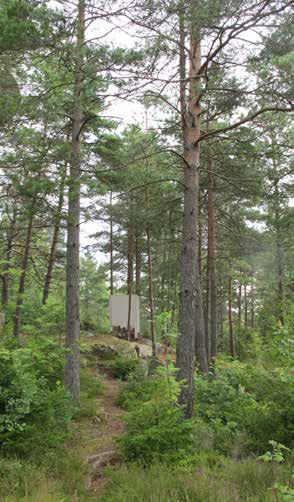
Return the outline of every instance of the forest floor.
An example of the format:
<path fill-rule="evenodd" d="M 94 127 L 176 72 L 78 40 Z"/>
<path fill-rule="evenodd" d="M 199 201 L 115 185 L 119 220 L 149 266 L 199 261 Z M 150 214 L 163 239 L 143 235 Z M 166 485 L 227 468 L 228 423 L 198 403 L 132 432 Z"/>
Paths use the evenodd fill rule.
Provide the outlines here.
<path fill-rule="evenodd" d="M 90 432 L 93 440 L 96 444 L 91 454 L 86 457 L 85 461 L 90 465 L 91 469 L 87 481 L 87 487 L 97 494 L 101 493 L 104 487 L 106 481 L 104 473 L 104 467 L 108 465 L 113 465 L 119 462 L 119 457 L 115 440 L 124 430 L 124 425 L 122 418 L 124 412 L 116 403 L 117 398 L 120 390 L 120 386 L 119 382 L 108 375 L 105 375 L 104 392 L 99 404 L 97 418 L 91 421 Z"/>

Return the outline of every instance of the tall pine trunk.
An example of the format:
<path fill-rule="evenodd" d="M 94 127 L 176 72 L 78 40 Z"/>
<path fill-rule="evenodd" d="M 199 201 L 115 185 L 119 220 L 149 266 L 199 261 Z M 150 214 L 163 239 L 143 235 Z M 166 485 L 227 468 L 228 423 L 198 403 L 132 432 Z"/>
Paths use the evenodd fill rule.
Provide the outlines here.
<path fill-rule="evenodd" d="M 186 65 L 185 42 L 185 30 L 183 14 L 181 11 L 179 16 L 180 40 L 180 99 L 182 126 L 182 132 L 184 156 L 184 182 L 185 186 L 184 197 L 184 209 L 182 243 L 180 265 L 181 282 L 180 287 L 179 332 L 177 343 L 177 357 L 176 364 L 179 369 L 178 378 L 185 381 L 179 400 L 184 406 L 186 416 L 190 417 L 193 412 L 194 398 L 194 379 L 195 353 L 197 362 L 201 371 L 206 373 L 208 369 L 205 339 L 202 300 L 198 263 L 197 243 L 198 237 L 199 177 L 200 148 L 199 141 L 201 132 L 200 127 L 201 123 L 200 116 L 200 79 L 197 73 L 201 66 L 201 54 L 200 41 L 191 28 L 190 33 L 189 68 L 189 87 L 188 106 L 186 106 Z"/>
<path fill-rule="evenodd" d="M 251 286 L 250 294 L 251 302 L 251 327 L 253 330 L 254 326 L 254 274 L 252 271 Z"/>
<path fill-rule="evenodd" d="M 80 396 L 80 353 L 79 348 L 80 326 L 79 303 L 79 282 L 80 276 L 79 259 L 80 237 L 80 169 L 81 161 L 80 157 L 81 149 L 81 131 L 83 123 L 82 95 L 83 91 L 83 58 L 85 35 L 85 0 L 79 0 L 78 5 L 77 32 L 77 37 L 75 51 L 74 72 L 75 76 L 74 89 L 74 99 L 72 119 L 72 130 L 70 175 L 68 191 L 67 245 L 66 293 L 66 335 L 65 344 L 68 350 L 67 355 L 67 360 L 64 373 L 64 381 L 72 396 L 74 403 L 79 404 Z"/>
<path fill-rule="evenodd" d="M 215 226 L 214 203 L 213 197 L 214 185 L 214 178 L 212 168 L 212 160 L 210 152 L 209 153 L 207 167 L 209 181 L 208 190 L 208 247 L 207 251 L 208 260 L 209 290 L 209 323 L 210 345 L 210 356 L 211 360 L 215 359 L 217 352 L 217 305 L 216 282 L 216 276 L 215 235 Z"/>
<path fill-rule="evenodd" d="M 59 235 L 60 230 L 60 226 L 62 215 L 62 211 L 64 199 L 64 193 L 67 163 L 66 163 L 61 174 L 61 178 L 60 182 L 58 203 L 55 220 L 53 235 L 50 252 L 47 270 L 44 286 L 43 293 L 42 304 L 45 305 L 47 301 L 49 295 L 52 277 L 52 274 L 56 259 L 56 253 Z"/>
<path fill-rule="evenodd" d="M 112 204 L 113 194 L 111 190 L 110 195 L 110 202 L 109 200 L 110 206 L 110 215 L 109 226 L 110 224 L 109 233 L 109 244 L 110 264 L 110 295 L 114 295 L 114 257 L 113 236 L 113 225 Z"/>
<path fill-rule="evenodd" d="M 142 242 L 141 235 L 138 225 L 136 225 L 135 236 L 135 291 L 136 295 L 140 296 L 141 292 L 141 270 L 142 260 L 141 256 L 142 252 L 141 247 Z"/>
<path fill-rule="evenodd" d="M 202 277 L 202 224 L 200 219 L 201 207 L 200 205 L 199 208 L 198 227 L 198 263 L 199 279 L 201 285 Z"/>
<path fill-rule="evenodd" d="M 5 262 L 3 267 L 2 282 L 2 305 L 8 305 L 10 295 L 11 275 L 9 271 L 11 267 L 11 263 L 13 247 L 13 240 L 15 236 L 16 218 L 16 210 L 14 205 L 13 210 L 12 219 L 10 223 L 10 227 L 7 234 L 7 244 Z"/>
<path fill-rule="evenodd" d="M 34 216 L 35 206 L 35 198 L 30 209 L 30 213 L 28 223 L 23 258 L 21 268 L 21 272 L 17 296 L 15 313 L 14 316 L 14 329 L 13 334 L 19 341 L 21 332 L 21 311 L 23 303 L 25 290 L 26 278 L 28 269 L 31 246 L 32 236 L 32 232 Z"/>
<path fill-rule="evenodd" d="M 205 290 L 204 307 L 204 321 L 205 337 L 206 349 L 208 365 L 210 362 L 210 284 L 209 263 L 208 254 L 207 252 L 206 269 L 206 286 Z"/>
<path fill-rule="evenodd" d="M 222 351 L 224 348 L 224 305 L 223 294 L 222 283 L 220 279 L 219 290 L 219 323 L 220 329 L 219 327 L 220 337 L 220 344 L 219 344 Z"/>
<path fill-rule="evenodd" d="M 157 356 L 156 340 L 155 319 L 154 297 L 153 286 L 153 272 L 152 261 L 151 238 L 151 225 L 149 219 L 150 218 L 149 211 L 150 206 L 149 197 L 149 188 L 147 184 L 145 192 L 146 206 L 148 220 L 146 229 L 147 243 L 148 270 L 148 287 L 149 299 L 150 321 L 150 326 L 152 346 L 152 356 L 155 357 Z"/>
<path fill-rule="evenodd" d="M 238 326 L 242 325 L 241 324 L 242 312 L 241 314 L 242 302 L 242 286 L 241 282 L 239 282 L 238 289 Z"/>
<path fill-rule="evenodd" d="M 248 325 L 248 309 L 247 292 L 247 286 L 245 282 L 244 287 L 244 326 L 247 327 Z"/>
<path fill-rule="evenodd" d="M 127 282 L 128 304 L 127 329 L 127 335 L 129 341 L 131 338 L 131 326 L 132 306 L 132 302 L 133 280 L 133 250 L 134 230 L 134 226 L 132 222 L 129 222 L 128 231 L 128 249 L 127 254 L 128 252 L 127 259 L 128 266 L 127 273 Z M 130 198 L 130 218 L 132 218 L 132 198 Z"/>
<path fill-rule="evenodd" d="M 277 178 L 274 183 L 274 219 L 276 238 L 276 260 L 277 282 L 277 319 L 283 326 L 285 321 L 284 310 L 284 253 L 282 237 L 281 224 L 281 218 L 279 188 L 279 181 Z"/>
<path fill-rule="evenodd" d="M 234 328 L 233 317 L 232 307 L 233 303 L 233 293 L 232 278 L 230 273 L 229 282 L 229 287 L 228 310 L 229 330 L 230 349 L 231 357 L 235 358 L 236 355 L 235 344 Z"/>

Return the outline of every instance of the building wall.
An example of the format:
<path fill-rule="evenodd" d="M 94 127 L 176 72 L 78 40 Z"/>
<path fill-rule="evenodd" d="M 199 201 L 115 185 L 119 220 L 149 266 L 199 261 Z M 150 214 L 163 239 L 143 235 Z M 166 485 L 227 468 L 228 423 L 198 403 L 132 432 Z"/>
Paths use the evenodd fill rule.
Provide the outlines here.
<path fill-rule="evenodd" d="M 110 322 L 112 327 L 118 327 L 127 329 L 128 314 L 129 296 L 127 295 L 112 295 L 109 302 L 110 318 Z M 139 299 L 139 295 L 132 295 L 131 308 L 131 329 L 134 329 L 135 337 L 140 333 L 140 322 Z"/>

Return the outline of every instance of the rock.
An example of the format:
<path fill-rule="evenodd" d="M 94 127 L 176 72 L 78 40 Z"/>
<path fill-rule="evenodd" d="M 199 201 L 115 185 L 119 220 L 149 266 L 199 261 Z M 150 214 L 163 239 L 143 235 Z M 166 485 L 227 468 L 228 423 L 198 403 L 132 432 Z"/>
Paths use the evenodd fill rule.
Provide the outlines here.
<path fill-rule="evenodd" d="M 115 337 L 110 335 L 105 335 L 100 337 L 96 337 L 91 346 L 91 353 L 97 355 L 100 359 L 111 360 L 117 357 L 128 359 L 136 359 L 137 356 L 134 343 L 124 340 Z"/>
<path fill-rule="evenodd" d="M 98 453 L 87 458 L 87 463 L 91 465 L 92 473 L 96 475 L 94 476 L 99 476 L 103 474 L 103 468 L 107 465 L 115 463 L 118 459 L 116 450 L 112 449 L 113 450 L 106 450 L 108 451 Z"/>
<path fill-rule="evenodd" d="M 140 343 L 139 343 L 134 344 L 138 347 L 139 351 L 139 357 L 142 358 L 147 358 L 151 356 L 152 354 L 152 348 L 147 345 Z"/>

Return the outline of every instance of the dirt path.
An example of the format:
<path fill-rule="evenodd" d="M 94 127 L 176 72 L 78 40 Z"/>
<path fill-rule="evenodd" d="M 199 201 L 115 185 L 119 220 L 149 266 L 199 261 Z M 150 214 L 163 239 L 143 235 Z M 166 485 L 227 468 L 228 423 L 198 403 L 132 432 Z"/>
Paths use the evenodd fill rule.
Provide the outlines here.
<path fill-rule="evenodd" d="M 124 430 L 124 425 L 122 418 L 124 411 L 116 405 L 116 400 L 120 389 L 118 381 L 106 375 L 105 380 L 105 388 L 104 393 L 101 399 L 101 406 L 99 416 L 92 430 L 95 435 L 95 448 L 91 454 L 86 460 L 90 464 L 91 470 L 87 483 L 88 488 L 98 494 L 101 492 L 105 484 L 105 478 L 103 473 L 105 465 L 113 465 L 119 461 L 115 440 Z"/>

